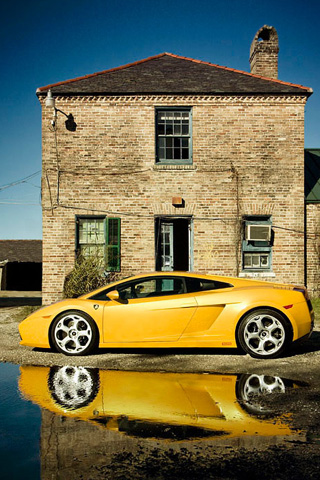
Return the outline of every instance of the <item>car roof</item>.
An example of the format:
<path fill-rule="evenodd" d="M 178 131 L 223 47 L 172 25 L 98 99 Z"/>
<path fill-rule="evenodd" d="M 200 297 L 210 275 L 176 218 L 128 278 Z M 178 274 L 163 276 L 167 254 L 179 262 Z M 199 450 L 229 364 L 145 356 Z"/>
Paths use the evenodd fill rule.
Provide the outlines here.
<path fill-rule="evenodd" d="M 106 284 L 106 285 L 88 293 L 83 295 L 78 298 L 89 298 L 93 295 L 113 286 L 114 284 L 115 288 L 118 284 L 146 278 L 151 277 L 164 277 L 162 276 L 171 277 L 184 277 L 204 279 L 231 284 L 230 286 L 238 287 L 263 285 L 267 287 L 269 282 L 247 279 L 243 279 L 235 277 L 228 277 L 219 275 L 199 273 L 199 272 L 171 271 L 155 271 L 153 272 L 145 272 L 140 274 L 127 277 L 120 280 L 114 281 Z"/>

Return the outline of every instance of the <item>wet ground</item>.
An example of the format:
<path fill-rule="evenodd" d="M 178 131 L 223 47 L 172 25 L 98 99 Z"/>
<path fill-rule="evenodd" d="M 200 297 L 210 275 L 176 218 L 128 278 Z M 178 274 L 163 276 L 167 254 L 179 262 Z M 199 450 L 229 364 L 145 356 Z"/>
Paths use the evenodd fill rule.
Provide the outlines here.
<path fill-rule="evenodd" d="M 1 479 L 66 479 L 70 480 L 109 479 L 236 479 L 248 477 L 255 479 L 307 479 L 320 478 L 320 414 L 319 392 L 307 383 L 264 374 L 172 373 L 103 370 L 74 366 L 52 367 L 22 366 L 0 364 L 1 435 L 0 439 Z"/>
<path fill-rule="evenodd" d="M 45 350 L 41 351 L 19 346 L 18 323 L 24 316 L 24 310 L 5 308 L 0 310 L 0 361 L 11 363 L 0 363 L 0 444 L 1 478 L 91 480 L 98 479 L 239 479 L 248 477 L 254 479 L 318 479 L 320 474 L 320 333 L 317 328 L 308 342 L 294 347 L 287 356 L 276 360 L 256 360 L 235 350 L 168 351 L 154 350 L 125 352 L 100 350 L 99 354 L 88 357 L 72 358 Z"/>

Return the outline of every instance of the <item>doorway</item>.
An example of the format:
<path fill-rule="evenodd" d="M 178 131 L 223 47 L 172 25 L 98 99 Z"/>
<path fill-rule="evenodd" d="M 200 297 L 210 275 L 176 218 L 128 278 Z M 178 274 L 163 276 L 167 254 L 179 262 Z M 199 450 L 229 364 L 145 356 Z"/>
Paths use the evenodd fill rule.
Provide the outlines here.
<path fill-rule="evenodd" d="M 188 271 L 192 270 L 192 221 L 191 217 L 157 217 L 155 220 L 155 245 L 156 267 L 156 271 Z"/>

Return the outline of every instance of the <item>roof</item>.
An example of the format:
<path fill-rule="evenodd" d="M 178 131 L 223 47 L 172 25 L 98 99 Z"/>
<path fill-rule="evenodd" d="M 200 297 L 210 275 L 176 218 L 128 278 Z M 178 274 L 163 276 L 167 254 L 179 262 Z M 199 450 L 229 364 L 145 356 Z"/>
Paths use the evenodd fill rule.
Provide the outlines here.
<path fill-rule="evenodd" d="M 305 149 L 305 196 L 307 203 L 316 203 L 320 202 L 320 148 L 316 148 L 314 149 Z"/>
<path fill-rule="evenodd" d="M 0 261 L 9 260 L 9 262 L 29 262 L 42 263 L 42 240 L 0 240 Z"/>
<path fill-rule="evenodd" d="M 281 94 L 312 95 L 312 89 L 310 88 L 256 75 L 246 72 L 168 53 L 164 53 L 115 68 L 38 88 L 37 95 L 45 95 L 50 88 L 54 95 L 114 95 L 137 94 Z"/>

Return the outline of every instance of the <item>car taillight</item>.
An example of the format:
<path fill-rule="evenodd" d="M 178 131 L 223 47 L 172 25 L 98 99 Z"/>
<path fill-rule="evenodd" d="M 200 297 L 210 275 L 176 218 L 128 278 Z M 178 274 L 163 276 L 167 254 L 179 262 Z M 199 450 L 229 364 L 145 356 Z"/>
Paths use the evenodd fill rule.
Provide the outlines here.
<path fill-rule="evenodd" d="M 308 306 L 309 311 L 311 312 L 313 311 L 313 307 L 309 296 L 307 288 L 302 286 L 300 287 L 294 287 L 293 290 L 298 291 L 300 291 L 304 296 Z"/>

